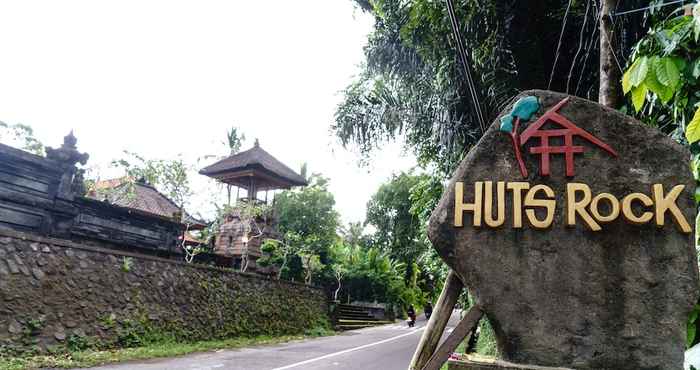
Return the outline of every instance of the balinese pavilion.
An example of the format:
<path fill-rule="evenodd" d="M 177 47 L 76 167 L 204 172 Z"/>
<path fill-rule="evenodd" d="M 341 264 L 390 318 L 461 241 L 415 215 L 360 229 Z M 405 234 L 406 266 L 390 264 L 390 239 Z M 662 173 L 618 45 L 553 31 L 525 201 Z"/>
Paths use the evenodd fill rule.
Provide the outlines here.
<path fill-rule="evenodd" d="M 255 271 L 263 274 L 272 272 L 258 266 L 256 262 L 263 254 L 261 247 L 263 241 L 269 238 L 278 239 L 275 215 L 270 211 L 259 212 L 260 206 L 268 205 L 269 192 L 282 189 L 308 185 L 307 181 L 301 176 L 260 147 L 259 143 L 256 139 L 253 148 L 232 155 L 200 170 L 200 174 L 213 178 L 229 186 L 229 195 L 232 187 L 236 189 L 235 203 L 222 224 L 215 241 L 214 253 L 232 259 L 233 267 L 250 272 Z M 240 198 L 240 190 L 245 190 L 245 195 Z"/>

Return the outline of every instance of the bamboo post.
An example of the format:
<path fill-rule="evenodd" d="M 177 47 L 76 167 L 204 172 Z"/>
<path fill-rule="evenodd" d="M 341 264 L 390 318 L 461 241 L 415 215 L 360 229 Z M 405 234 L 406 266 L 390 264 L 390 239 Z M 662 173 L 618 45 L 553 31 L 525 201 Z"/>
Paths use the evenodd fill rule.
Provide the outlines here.
<path fill-rule="evenodd" d="M 435 350 L 453 311 L 458 298 L 463 289 L 463 284 L 457 275 L 450 269 L 442 290 L 429 321 L 416 349 L 408 370 L 421 370 L 428 362 Z"/>

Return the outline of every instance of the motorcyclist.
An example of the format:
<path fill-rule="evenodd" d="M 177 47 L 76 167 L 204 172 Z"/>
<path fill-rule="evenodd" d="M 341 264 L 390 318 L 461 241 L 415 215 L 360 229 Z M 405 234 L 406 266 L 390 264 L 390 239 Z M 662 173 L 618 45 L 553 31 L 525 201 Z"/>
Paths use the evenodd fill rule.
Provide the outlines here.
<path fill-rule="evenodd" d="M 408 325 L 409 327 L 413 327 L 415 325 L 416 319 L 416 314 L 415 310 L 412 305 L 410 305 L 407 310 L 407 314 L 409 318 Z"/>
<path fill-rule="evenodd" d="M 432 315 L 433 308 L 431 302 L 427 302 L 424 308 L 424 312 L 425 314 L 426 320 L 429 320 L 431 315 Z"/>

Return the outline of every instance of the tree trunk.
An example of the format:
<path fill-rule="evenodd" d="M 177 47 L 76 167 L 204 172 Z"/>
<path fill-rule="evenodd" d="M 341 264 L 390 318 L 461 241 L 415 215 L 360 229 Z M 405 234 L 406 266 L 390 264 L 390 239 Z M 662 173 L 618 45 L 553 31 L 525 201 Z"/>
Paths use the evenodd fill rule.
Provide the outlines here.
<path fill-rule="evenodd" d="M 334 301 L 337 301 L 338 299 L 338 295 L 341 288 L 341 278 L 337 278 L 338 286 L 336 290 L 335 289 L 334 297 Z"/>
<path fill-rule="evenodd" d="M 281 276 L 283 272 L 283 268 L 286 266 L 287 260 L 287 253 L 285 253 L 283 257 L 283 262 L 281 265 L 277 275 L 277 279 L 280 280 L 281 280 Z"/>
<path fill-rule="evenodd" d="M 620 67 L 614 53 L 615 48 L 612 18 L 611 14 L 616 8 L 618 0 L 602 0 L 602 16 L 600 22 L 600 59 L 599 82 L 599 104 L 616 109 L 621 105 L 621 74 Z"/>
<path fill-rule="evenodd" d="M 305 281 L 306 285 L 310 285 L 312 275 L 311 268 L 311 260 L 312 256 L 308 256 L 306 260 L 306 274 Z"/>

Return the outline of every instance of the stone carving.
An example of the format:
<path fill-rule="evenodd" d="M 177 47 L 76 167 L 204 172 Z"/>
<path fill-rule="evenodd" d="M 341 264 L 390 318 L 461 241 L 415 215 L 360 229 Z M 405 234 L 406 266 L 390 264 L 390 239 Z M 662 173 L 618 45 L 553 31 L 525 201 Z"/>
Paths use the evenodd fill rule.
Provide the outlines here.
<path fill-rule="evenodd" d="M 61 164 L 63 171 L 58 191 L 58 197 L 68 200 L 73 200 L 75 195 L 82 196 L 85 194 L 82 176 L 84 172 L 76 174 L 79 170 L 74 166 L 78 163 L 85 165 L 90 156 L 86 153 L 80 153 L 77 149 L 77 141 L 72 130 L 64 139 L 62 146 L 57 149 L 46 147 L 47 158 Z"/>
<path fill-rule="evenodd" d="M 80 153 L 77 149 L 77 140 L 72 131 L 64 138 L 62 146 L 57 149 L 46 147 L 47 158 L 53 160 L 72 166 L 78 163 L 85 165 L 90 156 L 86 153 Z"/>
<path fill-rule="evenodd" d="M 620 113 L 583 99 L 569 97 L 557 112 L 615 150 L 616 157 L 588 140 L 575 138 L 573 144 L 582 150 L 573 154 L 577 170 L 568 177 L 564 153 L 549 155 L 550 174 L 541 175 L 541 157 L 529 151 L 542 143 L 532 139 L 522 147 L 523 163 L 530 171 L 522 171 L 514 154 L 510 135 L 500 131 L 498 119 L 460 164 L 430 221 L 429 237 L 442 257 L 459 276 L 482 307 L 494 327 L 500 352 L 506 360 L 536 365 L 572 367 L 578 369 L 681 369 L 683 363 L 686 319 L 698 296 L 698 270 L 692 232 L 682 220 L 694 221 L 696 212 L 693 197 L 695 182 L 688 167 L 689 151 L 662 133 Z M 520 95 L 537 97 L 540 109 L 528 123 L 520 122 L 520 133 L 568 96 L 547 91 L 530 91 Z M 569 222 L 567 205 L 582 201 L 584 187 L 589 187 L 592 194 L 610 193 L 596 200 L 595 209 L 586 205 L 599 231 L 580 213 L 574 213 L 574 223 Z M 484 207 L 480 227 L 475 227 L 475 211 L 466 203 L 476 204 L 476 182 L 481 182 Z M 633 193 L 650 194 L 631 199 L 625 211 L 628 220 L 652 217 L 648 222 L 626 222 L 621 212 L 625 196 Z M 527 188 L 539 188 L 534 197 L 544 203 L 525 208 Z M 456 205 L 460 205 L 463 226 L 455 227 Z M 522 198 L 512 196 L 519 185 L 523 187 Z M 567 199 L 567 191 L 579 191 L 574 199 Z M 620 199 L 617 210 L 613 198 Z M 504 197 L 499 189 L 507 186 Z"/>

